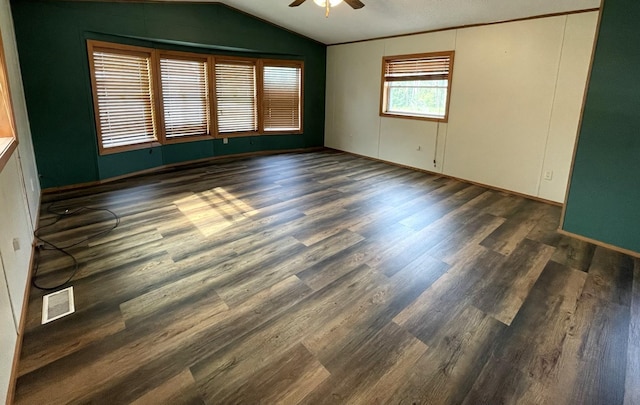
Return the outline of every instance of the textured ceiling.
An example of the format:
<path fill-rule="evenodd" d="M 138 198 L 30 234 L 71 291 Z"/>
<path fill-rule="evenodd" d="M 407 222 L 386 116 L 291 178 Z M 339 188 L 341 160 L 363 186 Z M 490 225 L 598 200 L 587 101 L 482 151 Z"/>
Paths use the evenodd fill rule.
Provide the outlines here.
<path fill-rule="evenodd" d="M 600 7 L 600 0 L 362 0 L 366 6 L 359 10 L 354 10 L 344 3 L 332 8 L 329 18 L 325 18 L 323 9 L 309 0 L 297 8 L 287 7 L 291 0 L 224 0 L 220 2 L 326 44 L 331 44 L 467 25 L 502 21 L 563 12 L 596 8 Z"/>

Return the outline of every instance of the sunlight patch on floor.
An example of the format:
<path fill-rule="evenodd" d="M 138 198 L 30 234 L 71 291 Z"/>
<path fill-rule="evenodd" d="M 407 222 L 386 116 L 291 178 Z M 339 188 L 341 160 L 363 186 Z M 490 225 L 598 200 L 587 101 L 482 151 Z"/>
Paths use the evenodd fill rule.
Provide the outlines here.
<path fill-rule="evenodd" d="M 214 189 L 194 194 L 174 201 L 175 205 L 192 224 L 197 227 L 204 236 L 210 236 L 220 231 L 245 220 L 256 214 L 258 211 L 222 188 L 219 187 Z"/>

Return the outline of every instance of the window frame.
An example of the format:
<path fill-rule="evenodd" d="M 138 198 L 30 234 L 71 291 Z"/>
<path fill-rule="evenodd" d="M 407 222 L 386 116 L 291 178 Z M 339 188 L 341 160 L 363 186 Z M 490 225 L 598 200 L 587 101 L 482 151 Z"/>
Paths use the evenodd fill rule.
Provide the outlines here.
<path fill-rule="evenodd" d="M 218 139 L 261 135 L 261 129 L 260 124 L 261 116 L 260 112 L 261 102 L 261 94 L 262 88 L 260 59 L 243 57 L 231 56 L 213 55 L 211 58 L 211 68 L 213 79 L 210 86 L 213 94 L 213 104 L 214 106 L 212 110 L 215 123 L 215 133 L 214 138 Z M 215 66 L 218 62 L 223 63 L 243 65 L 252 65 L 254 69 L 255 99 L 256 130 L 252 131 L 223 132 L 219 132 L 218 111 L 217 82 L 217 76 L 215 72 Z"/>
<path fill-rule="evenodd" d="M 87 39 L 87 47 L 92 96 L 94 120 L 99 155 L 105 155 L 171 144 L 196 141 L 251 136 L 260 136 L 298 134 L 303 134 L 304 112 L 304 60 L 257 58 L 217 54 L 168 50 L 103 41 L 99 40 Z M 153 120 L 154 141 L 137 144 L 124 145 L 115 147 L 103 147 L 94 60 L 93 53 L 95 49 L 108 52 L 137 55 L 150 55 L 149 71 L 151 86 L 151 93 Z M 166 136 L 164 103 L 162 91 L 161 58 L 172 59 L 181 59 L 193 61 L 206 62 L 209 100 L 208 121 L 209 133 L 201 135 L 191 135 L 167 138 Z M 255 103 L 256 131 L 225 132 L 220 133 L 218 123 L 218 112 L 217 87 L 215 69 L 216 62 L 244 63 L 253 65 L 255 70 Z M 264 84 L 263 75 L 265 66 L 295 67 L 300 69 L 300 109 L 299 114 L 300 130 L 265 130 L 263 112 L 263 96 Z"/>
<path fill-rule="evenodd" d="M 300 60 L 290 60 L 262 59 L 260 65 L 260 82 L 261 82 L 259 94 L 259 107 L 261 112 L 263 111 L 264 95 L 264 69 L 266 66 L 273 67 L 292 67 L 300 69 L 300 86 L 299 119 L 299 129 L 295 130 L 266 130 L 264 125 L 265 121 L 263 113 L 259 113 L 259 129 L 262 133 L 273 134 L 302 134 L 304 126 L 304 61 Z"/>
<path fill-rule="evenodd" d="M 157 50 L 155 59 L 153 64 L 156 70 L 157 74 L 155 75 L 157 83 L 155 85 L 156 93 L 157 107 L 158 138 L 161 144 L 171 144 L 214 139 L 214 134 L 218 131 L 214 126 L 214 119 L 212 118 L 215 111 L 214 104 L 214 98 L 212 82 L 211 61 L 211 56 L 205 54 L 201 54 L 188 52 L 163 50 Z M 162 81 L 161 58 L 200 62 L 204 62 L 206 66 L 207 84 L 207 91 L 209 99 L 208 118 L 208 133 L 201 135 L 186 136 L 171 138 L 166 138 L 165 113 Z"/>
<path fill-rule="evenodd" d="M 381 81 L 380 104 L 379 115 L 383 117 L 402 118 L 426 121 L 441 122 L 447 123 L 449 118 L 449 113 L 454 65 L 455 51 L 444 51 L 424 53 L 400 55 L 386 56 L 382 57 Z M 386 109 L 388 105 L 388 82 L 385 78 L 385 73 L 388 63 L 397 61 L 435 57 L 441 57 L 444 56 L 449 56 L 449 69 L 447 77 L 447 92 L 445 104 L 445 110 L 444 117 L 421 115 L 408 113 L 404 114 L 393 112 L 387 112 Z"/>
<path fill-rule="evenodd" d="M 18 146 L 18 141 L 15 118 L 7 67 L 4 48 L 1 33 L 0 34 L 0 84 L 6 91 L 1 93 L 2 100 L 6 111 L 0 111 L 0 114 L 6 114 L 6 119 L 9 129 L 7 134 L 0 132 L 0 172 L 2 171 Z"/>
<path fill-rule="evenodd" d="M 92 40 L 87 40 L 87 46 L 93 101 L 94 118 L 99 154 L 105 155 L 160 146 L 162 144 L 158 129 L 158 118 L 157 90 L 158 82 L 156 64 L 157 58 L 154 49 L 115 43 Z M 151 104 L 153 132 L 155 137 L 155 141 L 106 148 L 103 146 L 102 131 L 100 120 L 100 113 L 98 101 L 97 79 L 95 73 L 95 67 L 93 53 L 96 49 L 114 53 L 137 56 L 147 55 L 150 59 L 149 68 Z"/>

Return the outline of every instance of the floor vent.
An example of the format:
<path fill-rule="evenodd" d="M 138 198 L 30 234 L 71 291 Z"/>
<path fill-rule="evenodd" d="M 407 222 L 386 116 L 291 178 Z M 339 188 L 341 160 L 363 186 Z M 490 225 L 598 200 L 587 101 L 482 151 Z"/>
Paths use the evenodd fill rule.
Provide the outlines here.
<path fill-rule="evenodd" d="M 74 303 L 73 286 L 67 288 L 44 296 L 43 299 L 42 320 L 42 324 L 47 323 L 73 313 L 75 310 Z"/>

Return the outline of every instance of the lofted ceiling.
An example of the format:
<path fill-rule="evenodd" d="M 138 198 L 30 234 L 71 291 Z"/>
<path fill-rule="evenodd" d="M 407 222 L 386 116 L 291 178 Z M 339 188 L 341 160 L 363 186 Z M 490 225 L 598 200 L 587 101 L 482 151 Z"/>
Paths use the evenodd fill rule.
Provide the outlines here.
<path fill-rule="evenodd" d="M 564 12 L 598 8 L 601 0 L 362 0 L 366 6 L 359 10 L 353 10 L 344 2 L 332 9 L 329 18 L 325 18 L 324 9 L 314 4 L 313 0 L 308 0 L 300 6 L 293 8 L 287 6 L 293 0 L 223 0 L 222 3 L 326 44 L 332 44 L 468 25 L 503 21 Z"/>

